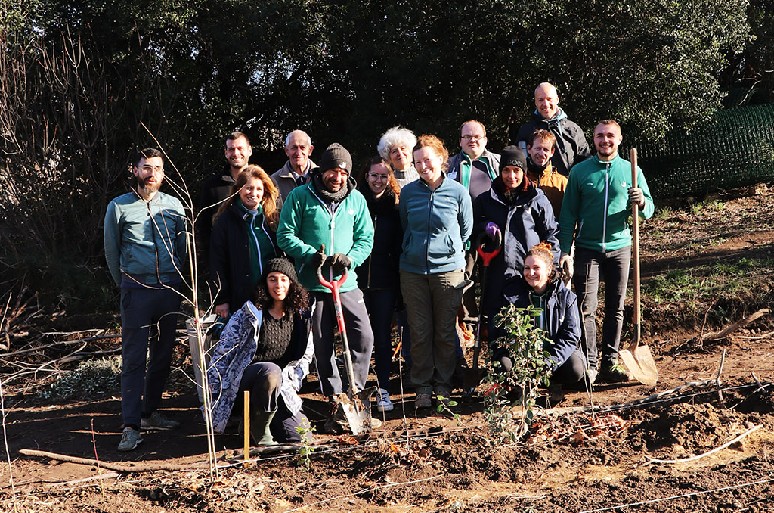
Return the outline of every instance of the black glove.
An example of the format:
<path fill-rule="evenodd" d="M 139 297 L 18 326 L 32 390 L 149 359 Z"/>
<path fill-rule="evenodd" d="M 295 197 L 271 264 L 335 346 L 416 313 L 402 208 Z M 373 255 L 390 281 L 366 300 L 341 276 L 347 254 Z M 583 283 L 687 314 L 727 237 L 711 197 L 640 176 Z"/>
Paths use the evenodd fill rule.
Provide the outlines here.
<path fill-rule="evenodd" d="M 329 262 L 334 273 L 335 274 L 340 275 L 344 273 L 346 269 L 351 266 L 351 260 L 346 254 L 336 253 L 329 258 Z"/>
<path fill-rule="evenodd" d="M 323 244 L 320 248 L 318 252 L 313 254 L 309 259 L 309 263 L 315 270 L 319 268 L 322 264 L 326 257 L 325 252 L 325 245 Z"/>

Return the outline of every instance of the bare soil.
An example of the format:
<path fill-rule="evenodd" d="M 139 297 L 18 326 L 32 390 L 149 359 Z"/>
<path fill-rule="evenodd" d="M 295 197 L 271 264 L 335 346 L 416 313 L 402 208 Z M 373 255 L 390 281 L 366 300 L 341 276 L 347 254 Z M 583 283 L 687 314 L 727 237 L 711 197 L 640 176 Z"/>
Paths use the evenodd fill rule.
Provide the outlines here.
<path fill-rule="evenodd" d="M 241 438 L 236 434 L 216 437 L 220 469 L 215 476 L 207 465 L 207 443 L 185 346 L 181 342 L 164 409 L 183 424 L 180 430 L 145 434 L 143 446 L 128 454 L 115 450 L 120 436 L 120 399 L 112 389 L 94 399 L 51 402 L 34 394 L 33 378 L 4 392 L 5 432 L 9 460 L 0 466 L 0 511 L 102 512 L 113 513 L 128 511 L 205 512 L 249 511 L 456 512 L 520 511 L 774 512 L 774 323 L 770 313 L 714 342 L 706 336 L 771 305 L 774 275 L 770 268 L 757 269 L 753 289 L 693 303 L 657 302 L 643 295 L 645 340 L 655 354 L 661 375 L 657 387 L 635 384 L 595 386 L 592 394 L 571 391 L 557 407 L 539 411 L 529 437 L 512 443 L 497 442 L 489 431 L 482 401 L 459 401 L 454 416 L 436 412 L 416 415 L 407 382 L 382 427 L 365 440 L 317 434 L 308 469 L 296 452 L 266 454 L 246 468 L 240 464 Z M 766 185 L 717 197 L 719 204 L 700 207 L 678 206 L 642 227 L 643 287 L 658 276 L 703 264 L 732 263 L 744 258 L 772 263 L 774 256 L 774 201 Z M 306 411 L 313 421 L 321 420 L 322 399 L 312 382 L 305 387 Z M 100 464 L 82 464 L 20 453 L 27 448 L 69 456 L 99 460 Z M 93 341 L 95 351 L 116 347 L 117 340 Z M 392 390 L 401 390 L 400 374 L 396 371 Z"/>

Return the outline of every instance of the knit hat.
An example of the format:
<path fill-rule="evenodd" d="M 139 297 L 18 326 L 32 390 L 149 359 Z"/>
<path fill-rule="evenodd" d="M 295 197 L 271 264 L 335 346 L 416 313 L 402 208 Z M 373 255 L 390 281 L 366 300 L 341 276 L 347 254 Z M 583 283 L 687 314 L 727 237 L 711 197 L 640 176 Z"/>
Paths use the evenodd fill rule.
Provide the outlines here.
<path fill-rule="evenodd" d="M 499 172 L 502 173 L 502 171 L 505 167 L 512 166 L 518 167 L 526 172 L 527 168 L 527 164 L 525 156 L 522 150 L 518 146 L 508 145 L 501 152 Z"/>
<path fill-rule="evenodd" d="M 295 268 L 292 262 L 286 258 L 282 257 L 278 257 L 270 260 L 263 268 L 263 275 L 264 283 L 271 272 L 278 272 L 286 275 L 293 282 L 298 283 L 298 280 Z"/>
<path fill-rule="evenodd" d="M 322 172 L 335 168 L 340 168 L 347 172 L 347 174 L 351 174 L 352 168 L 352 159 L 350 153 L 342 146 L 338 143 L 332 143 L 323 153 L 319 162 L 319 171 Z"/>

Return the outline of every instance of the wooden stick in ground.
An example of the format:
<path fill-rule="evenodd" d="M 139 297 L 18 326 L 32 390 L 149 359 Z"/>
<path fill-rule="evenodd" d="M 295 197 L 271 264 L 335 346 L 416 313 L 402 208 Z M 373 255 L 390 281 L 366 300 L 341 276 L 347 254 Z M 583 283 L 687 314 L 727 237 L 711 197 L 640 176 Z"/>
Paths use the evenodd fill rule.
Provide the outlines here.
<path fill-rule="evenodd" d="M 721 356 L 721 359 L 715 381 L 718 389 L 718 394 L 719 402 L 722 403 L 723 401 L 723 397 L 721 379 L 720 379 L 723 369 L 726 357 L 726 349 L 723 349 Z"/>
<path fill-rule="evenodd" d="M 244 435 L 243 442 L 243 466 L 248 468 L 250 457 L 250 423 L 249 406 L 250 394 L 249 390 L 245 390 L 243 400 L 244 403 L 243 408 Z"/>

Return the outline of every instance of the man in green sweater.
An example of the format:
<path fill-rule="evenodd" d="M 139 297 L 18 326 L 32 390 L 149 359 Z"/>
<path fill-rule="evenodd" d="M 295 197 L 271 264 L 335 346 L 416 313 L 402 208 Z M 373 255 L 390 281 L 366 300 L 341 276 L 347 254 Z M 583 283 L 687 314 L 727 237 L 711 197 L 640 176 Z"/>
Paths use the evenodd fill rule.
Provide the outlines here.
<path fill-rule="evenodd" d="M 621 128 L 615 120 L 604 120 L 599 122 L 594 131 L 594 143 L 597 154 L 573 167 L 570 173 L 559 220 L 560 265 L 566 277 L 572 277 L 582 316 L 582 337 L 589 365 L 588 376 L 593 383 L 599 370 L 600 381 L 614 383 L 628 380 L 627 372 L 617 363 L 623 321 L 623 313 L 631 256 L 632 239 L 628 222 L 632 203 L 638 204 L 642 218 L 651 218 L 655 207 L 646 181 L 641 170 L 637 170 L 637 187 L 632 187 L 631 163 L 619 156 L 618 150 L 622 141 Z M 597 347 L 596 321 L 597 297 L 600 279 L 605 282 L 605 314 L 603 322 L 601 349 Z M 569 255 L 575 242 L 575 260 Z"/>

